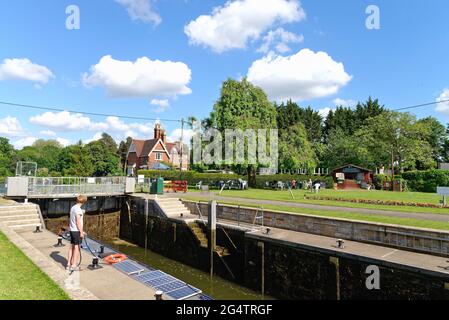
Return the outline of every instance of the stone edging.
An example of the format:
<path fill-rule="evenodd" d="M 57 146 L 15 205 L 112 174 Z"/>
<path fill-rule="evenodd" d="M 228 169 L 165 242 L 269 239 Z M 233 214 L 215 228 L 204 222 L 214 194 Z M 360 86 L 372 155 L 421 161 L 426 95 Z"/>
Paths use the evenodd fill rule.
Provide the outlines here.
<path fill-rule="evenodd" d="M 0 224 L 0 231 L 5 234 L 7 238 L 27 256 L 31 261 L 54 281 L 61 289 L 65 291 L 71 300 L 99 300 L 96 296 L 86 289 L 82 287 L 78 289 L 71 289 L 66 287 L 65 282 L 67 278 L 67 273 L 56 265 L 55 263 L 21 237 L 18 233 L 1 223 Z"/>

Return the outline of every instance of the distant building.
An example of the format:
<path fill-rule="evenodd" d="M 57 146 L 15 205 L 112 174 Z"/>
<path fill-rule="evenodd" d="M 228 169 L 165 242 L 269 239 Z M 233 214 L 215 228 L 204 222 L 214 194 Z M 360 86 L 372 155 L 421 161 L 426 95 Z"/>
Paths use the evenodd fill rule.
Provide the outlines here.
<path fill-rule="evenodd" d="M 154 135 L 153 139 L 145 140 L 141 140 L 133 139 L 127 155 L 127 161 L 128 175 L 136 175 L 138 170 L 152 170 L 155 165 L 159 163 L 164 162 L 172 165 L 179 170 L 182 162 L 182 170 L 188 170 L 189 166 L 189 147 L 185 144 L 181 145 L 181 141 L 169 142 L 168 143 L 165 130 L 161 128 L 160 124 L 156 124 L 154 130 Z"/>
<path fill-rule="evenodd" d="M 373 172 L 371 170 L 354 165 L 350 164 L 337 168 L 332 171 L 332 175 L 335 182 L 337 182 L 339 189 L 357 189 L 366 185 L 372 183 L 373 176 Z"/>

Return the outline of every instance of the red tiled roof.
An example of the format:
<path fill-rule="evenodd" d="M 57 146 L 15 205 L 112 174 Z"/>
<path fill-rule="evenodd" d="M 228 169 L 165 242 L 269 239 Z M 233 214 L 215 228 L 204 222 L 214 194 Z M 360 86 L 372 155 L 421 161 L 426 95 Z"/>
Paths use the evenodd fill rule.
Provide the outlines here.
<path fill-rule="evenodd" d="M 145 140 L 134 140 L 131 142 L 135 145 L 136 151 L 137 156 L 140 157 L 141 153 L 142 153 L 143 147 L 145 143 Z"/>
<path fill-rule="evenodd" d="M 152 139 L 148 140 L 145 140 L 142 152 L 140 156 L 148 156 L 153 149 L 155 145 L 156 145 L 159 140 L 160 139 Z"/>

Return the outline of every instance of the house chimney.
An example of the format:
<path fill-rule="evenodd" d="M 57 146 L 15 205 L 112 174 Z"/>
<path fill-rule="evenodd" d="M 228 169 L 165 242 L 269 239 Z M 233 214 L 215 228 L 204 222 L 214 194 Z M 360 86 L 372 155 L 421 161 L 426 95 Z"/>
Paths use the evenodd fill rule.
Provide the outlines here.
<path fill-rule="evenodd" d="M 165 130 L 161 130 L 161 138 L 164 144 L 166 143 L 166 132 Z"/>
<path fill-rule="evenodd" d="M 154 139 L 161 139 L 161 128 L 159 123 L 158 122 L 155 126 L 154 131 Z"/>

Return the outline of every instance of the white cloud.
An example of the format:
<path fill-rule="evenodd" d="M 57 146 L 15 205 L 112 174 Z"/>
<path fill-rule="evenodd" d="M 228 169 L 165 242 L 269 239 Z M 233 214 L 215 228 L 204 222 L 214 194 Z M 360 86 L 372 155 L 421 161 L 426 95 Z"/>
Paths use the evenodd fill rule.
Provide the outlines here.
<path fill-rule="evenodd" d="M 319 110 L 318 111 L 319 115 L 324 119 L 326 119 L 330 111 L 333 111 L 333 109 L 326 107 L 327 108 L 323 108 Z"/>
<path fill-rule="evenodd" d="M 233 1 L 229 1 L 221 7 L 217 7 L 212 11 L 211 15 L 202 15 L 185 26 L 184 30 L 191 44 L 200 45 L 211 48 L 214 51 L 219 53 L 234 49 L 241 49 L 245 48 L 248 42 L 259 39 L 261 35 L 276 23 L 282 24 L 300 21 L 306 18 L 305 13 L 298 0 L 237 0 Z"/>
<path fill-rule="evenodd" d="M 449 102 L 442 102 L 440 101 L 444 101 L 449 100 L 449 88 L 445 88 L 440 95 L 436 100 L 436 102 L 440 102 L 441 103 L 438 103 L 435 110 L 438 112 L 448 115 L 449 115 Z"/>
<path fill-rule="evenodd" d="M 71 144 L 70 140 L 64 138 L 58 137 L 55 140 L 60 143 L 63 147 L 69 146 Z"/>
<path fill-rule="evenodd" d="M 179 140 L 181 140 L 182 130 L 183 129 L 179 128 L 173 131 L 168 138 L 171 142 L 181 141 Z M 193 136 L 194 135 L 194 131 L 191 129 L 184 129 L 183 136 L 183 142 L 188 145 L 190 145 L 190 140 Z"/>
<path fill-rule="evenodd" d="M 340 106 L 352 108 L 353 107 L 357 104 L 357 102 L 353 100 L 349 99 L 347 100 L 339 98 L 337 98 L 333 100 L 335 106 Z"/>
<path fill-rule="evenodd" d="M 20 150 L 24 148 L 24 147 L 31 146 L 35 141 L 36 143 L 37 139 L 36 137 L 24 137 L 26 138 L 19 139 L 12 143 L 15 149 Z"/>
<path fill-rule="evenodd" d="M 51 130 L 42 130 L 44 131 L 40 131 L 40 134 L 45 136 L 52 137 L 56 137 L 57 134 L 55 134 L 57 133 Z"/>
<path fill-rule="evenodd" d="M 187 65 L 181 62 L 151 60 L 146 57 L 139 58 L 135 62 L 114 60 L 110 55 L 101 58 L 98 64 L 91 67 L 90 74 L 85 73 L 83 77 L 83 82 L 86 87 L 101 86 L 105 88 L 109 96 L 117 98 L 129 97 L 127 98 L 143 97 L 153 99 L 157 97 L 163 97 L 174 98 L 178 95 L 186 95 L 192 92 L 188 85 L 191 80 L 191 71 Z"/>
<path fill-rule="evenodd" d="M 88 130 L 90 131 L 105 130 L 109 127 L 107 124 L 100 122 L 94 122 L 88 117 L 78 113 L 72 113 L 65 111 L 56 113 L 54 112 L 47 112 L 30 118 L 30 122 L 36 125 L 40 125 L 58 131 L 73 131 Z"/>
<path fill-rule="evenodd" d="M 157 106 L 157 107 L 154 111 L 159 113 L 162 112 L 166 111 L 169 107 L 170 105 L 168 100 L 166 99 L 160 100 L 162 99 L 154 99 L 151 101 L 151 105 Z"/>
<path fill-rule="evenodd" d="M 289 43 L 300 43 L 304 41 L 304 37 L 302 35 L 298 35 L 294 33 L 287 31 L 282 28 L 277 28 L 279 29 L 269 31 L 264 37 L 262 46 L 257 50 L 260 52 L 267 53 L 271 50 L 273 46 L 276 51 L 280 53 L 284 53 L 290 51 Z"/>
<path fill-rule="evenodd" d="M 130 17 L 133 21 L 141 21 L 145 23 L 151 23 L 155 25 L 159 25 L 162 21 L 160 16 L 153 10 L 152 6 L 154 1 L 150 0 L 116 0 L 114 1 L 124 6 L 127 10 Z"/>
<path fill-rule="evenodd" d="M 31 123 L 49 128 L 58 131 L 93 131 L 97 132 L 96 136 L 101 138 L 101 132 L 106 132 L 110 134 L 118 141 L 130 136 L 135 138 L 141 135 L 148 136 L 152 134 L 154 126 L 154 123 L 126 123 L 117 117 L 109 116 L 104 121 L 98 122 L 93 121 L 88 117 L 81 114 L 76 114 L 65 111 L 56 113 L 52 112 L 47 112 L 30 118 Z M 55 137 L 56 133 L 51 130 L 45 130 L 40 132 L 43 135 Z M 66 142 L 65 140 L 61 140 L 61 143 Z M 89 142 L 94 140 L 90 139 Z"/>
<path fill-rule="evenodd" d="M 86 139 L 82 141 L 85 144 L 89 144 L 91 142 L 100 140 L 102 137 L 103 132 L 99 132 L 95 133 L 93 137 L 89 139 Z"/>
<path fill-rule="evenodd" d="M 24 132 L 19 120 L 17 118 L 8 116 L 0 120 L 0 135 L 3 135 L 9 137 L 19 137 L 24 135 Z"/>
<path fill-rule="evenodd" d="M 47 67 L 32 63 L 29 59 L 19 59 L 15 58 L 13 59 L 4 59 L 2 64 L 0 66 L 0 80 L 24 80 L 29 81 L 36 82 L 40 84 L 46 84 L 52 78 L 54 78 L 54 75 Z"/>
<path fill-rule="evenodd" d="M 309 100 L 328 96 L 336 93 L 352 79 L 352 76 L 346 73 L 343 63 L 339 63 L 335 61 L 325 52 L 314 52 L 309 49 L 304 49 L 293 55 L 284 57 L 284 56 L 270 54 L 263 58 L 255 61 L 250 68 L 247 76 L 249 81 L 265 90 L 271 99 L 277 101 L 285 101 L 289 99 L 297 101 Z"/>

